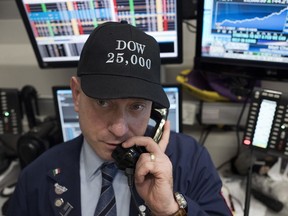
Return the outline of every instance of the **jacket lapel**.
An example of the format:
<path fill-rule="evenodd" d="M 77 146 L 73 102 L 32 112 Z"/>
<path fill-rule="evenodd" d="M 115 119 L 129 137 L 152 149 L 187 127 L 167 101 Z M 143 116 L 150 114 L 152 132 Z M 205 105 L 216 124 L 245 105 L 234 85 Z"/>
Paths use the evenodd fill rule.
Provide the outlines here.
<path fill-rule="evenodd" d="M 81 204 L 80 181 L 80 153 L 83 141 L 83 136 L 81 135 L 66 145 L 67 146 L 65 154 L 62 154 L 60 162 L 55 162 L 59 166 L 52 169 L 48 171 L 47 176 L 49 183 L 49 197 L 53 211 L 54 215 L 71 216 L 77 216 L 81 215 Z M 134 216 L 139 215 L 139 206 L 144 207 L 145 210 L 142 215 L 149 216 L 149 209 L 145 206 L 145 202 L 141 199 L 134 186 L 133 191 L 135 197 L 136 205 L 131 195 L 130 208 L 130 216 Z"/>
<path fill-rule="evenodd" d="M 82 136 L 81 136 L 68 146 L 67 151 L 59 161 L 64 161 L 64 163 L 59 162 L 54 164 L 59 164 L 59 167 L 55 167 L 47 172 L 47 176 L 49 184 L 49 197 L 54 214 L 54 215 L 71 216 L 77 216 L 81 215 L 80 186 L 80 176 L 79 172 L 80 166 L 79 164 L 80 152 L 83 140 Z"/>

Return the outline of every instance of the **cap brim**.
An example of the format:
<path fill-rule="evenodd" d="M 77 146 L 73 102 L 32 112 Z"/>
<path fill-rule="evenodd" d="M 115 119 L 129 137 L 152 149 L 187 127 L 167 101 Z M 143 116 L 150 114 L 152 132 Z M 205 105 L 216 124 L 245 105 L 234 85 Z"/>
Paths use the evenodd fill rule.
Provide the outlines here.
<path fill-rule="evenodd" d="M 157 108 L 169 108 L 170 104 L 166 94 L 163 89 L 161 85 L 149 82 L 139 79 L 131 77 L 116 76 L 110 75 L 94 75 L 85 75 L 81 76 L 81 86 L 84 93 L 89 97 L 100 99 L 109 99 L 132 98 L 139 98 L 148 100 L 152 101 Z"/>

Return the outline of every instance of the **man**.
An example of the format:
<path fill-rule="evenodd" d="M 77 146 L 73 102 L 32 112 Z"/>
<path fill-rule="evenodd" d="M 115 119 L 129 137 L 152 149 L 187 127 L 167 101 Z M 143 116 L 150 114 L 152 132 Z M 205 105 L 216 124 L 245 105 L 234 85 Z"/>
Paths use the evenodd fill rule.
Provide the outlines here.
<path fill-rule="evenodd" d="M 102 196 L 101 187 L 101 181 L 108 176 L 101 172 L 103 165 L 115 162 L 112 152 L 120 145 L 124 150 L 136 146 L 143 151 L 135 165 L 126 169 L 118 169 L 114 178 L 109 175 L 113 185 L 112 189 L 116 202 L 111 197 L 111 208 L 107 206 L 108 215 L 143 215 L 155 215 L 159 216 L 180 215 L 231 215 L 230 211 L 221 195 L 221 181 L 206 150 L 190 137 L 170 132 L 170 125 L 168 121 L 165 123 L 162 137 L 158 144 L 150 137 L 148 123 L 152 109 L 158 109 L 169 108 L 169 101 L 160 83 L 160 57 L 158 44 L 153 37 L 126 23 L 109 22 L 99 26 L 91 33 L 82 50 L 77 72 L 78 77 L 72 77 L 70 84 L 73 94 L 75 109 L 78 113 L 82 135 L 71 141 L 60 144 L 48 150 L 24 169 L 20 177 L 14 194 L 9 204 L 8 216 L 41 215 L 76 215 L 91 216 L 98 211 L 100 200 Z"/>

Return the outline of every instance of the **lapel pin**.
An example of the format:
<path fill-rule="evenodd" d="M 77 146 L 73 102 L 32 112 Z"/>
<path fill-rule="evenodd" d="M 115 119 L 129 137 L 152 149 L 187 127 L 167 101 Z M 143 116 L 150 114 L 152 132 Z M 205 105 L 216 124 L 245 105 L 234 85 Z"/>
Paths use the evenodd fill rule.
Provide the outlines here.
<path fill-rule="evenodd" d="M 52 170 L 52 174 L 55 176 L 61 173 L 61 169 L 59 168 L 54 169 Z"/>
<path fill-rule="evenodd" d="M 54 184 L 55 189 L 55 193 L 58 195 L 60 195 L 67 191 L 68 189 L 64 186 L 62 186 L 57 183 Z"/>
<path fill-rule="evenodd" d="M 59 214 L 62 216 L 68 216 L 74 207 L 68 202 L 66 202 L 66 203 L 60 211 Z"/>
<path fill-rule="evenodd" d="M 145 205 L 141 205 L 139 206 L 140 214 L 138 215 L 143 216 L 147 215 L 146 214 L 145 212 L 146 210 L 146 206 Z"/>
<path fill-rule="evenodd" d="M 61 207 L 63 205 L 64 201 L 62 198 L 57 198 L 54 203 L 56 207 Z"/>

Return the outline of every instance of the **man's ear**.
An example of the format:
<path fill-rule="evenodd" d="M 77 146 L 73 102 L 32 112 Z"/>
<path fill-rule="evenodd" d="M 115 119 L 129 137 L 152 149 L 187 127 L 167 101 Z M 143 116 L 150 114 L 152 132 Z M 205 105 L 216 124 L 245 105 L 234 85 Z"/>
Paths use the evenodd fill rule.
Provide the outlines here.
<path fill-rule="evenodd" d="M 78 77 L 72 76 L 71 80 L 70 81 L 70 87 L 72 91 L 73 100 L 74 104 L 74 109 L 77 113 L 79 109 L 79 107 L 80 96 L 81 90 L 80 79 Z"/>

